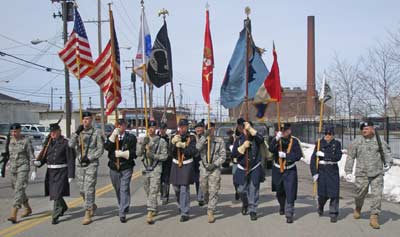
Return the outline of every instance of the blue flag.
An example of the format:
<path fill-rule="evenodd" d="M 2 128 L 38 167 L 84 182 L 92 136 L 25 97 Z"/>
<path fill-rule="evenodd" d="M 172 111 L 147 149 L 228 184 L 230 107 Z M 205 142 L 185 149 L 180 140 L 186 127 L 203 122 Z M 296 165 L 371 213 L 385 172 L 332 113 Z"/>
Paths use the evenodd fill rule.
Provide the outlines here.
<path fill-rule="evenodd" d="M 232 56 L 226 71 L 224 80 L 221 89 L 221 104 L 226 108 L 233 108 L 239 106 L 244 101 L 246 93 L 246 25 L 241 32 Z M 249 99 L 253 99 L 257 91 L 265 79 L 269 72 L 262 59 L 260 50 L 255 45 L 252 39 L 251 34 L 250 19 L 248 25 L 250 34 L 249 51 L 248 49 L 249 57 L 249 68 L 248 91 Z"/>

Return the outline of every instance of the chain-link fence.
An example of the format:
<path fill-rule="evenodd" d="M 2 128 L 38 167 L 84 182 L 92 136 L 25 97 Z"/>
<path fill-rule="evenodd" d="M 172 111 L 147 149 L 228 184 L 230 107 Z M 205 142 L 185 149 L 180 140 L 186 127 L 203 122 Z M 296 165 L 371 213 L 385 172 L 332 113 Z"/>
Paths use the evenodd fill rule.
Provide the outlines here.
<path fill-rule="evenodd" d="M 384 140 L 390 145 L 393 157 L 393 158 L 400 159 L 400 118 L 394 117 L 383 117 L 379 118 L 370 118 L 373 122 L 376 130 L 383 140 Z M 324 120 L 323 123 L 325 125 L 329 124 L 335 126 L 335 138 L 341 142 L 344 149 L 347 149 L 356 136 L 360 135 L 360 123 L 365 120 L 357 119 L 341 119 L 339 120 Z M 300 139 L 302 142 L 314 144 L 317 140 L 319 136 L 318 133 L 319 120 L 313 121 L 304 121 L 292 123 L 292 134 Z"/>

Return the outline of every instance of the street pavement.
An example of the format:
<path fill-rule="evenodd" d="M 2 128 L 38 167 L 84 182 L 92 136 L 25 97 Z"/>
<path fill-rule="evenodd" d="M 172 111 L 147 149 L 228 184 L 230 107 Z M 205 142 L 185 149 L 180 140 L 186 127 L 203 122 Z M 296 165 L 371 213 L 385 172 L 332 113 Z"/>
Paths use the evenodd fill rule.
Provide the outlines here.
<path fill-rule="evenodd" d="M 271 193 L 271 184 L 270 171 L 265 182 L 261 184 L 260 197 L 260 202 L 257 221 L 251 221 L 249 216 L 244 216 L 240 213 L 241 207 L 240 202 L 234 200 L 234 195 L 232 183 L 232 176 L 228 174 L 223 174 L 218 210 L 216 214 L 216 222 L 212 224 L 207 223 L 206 207 L 199 207 L 195 199 L 194 186 L 191 190 L 191 203 L 190 220 L 184 224 L 179 222 L 178 208 L 176 204 L 172 188 L 170 203 L 159 208 L 159 212 L 154 225 L 145 224 L 146 212 L 146 201 L 141 174 L 139 166 L 135 167 L 133 179 L 131 186 L 132 200 L 130 212 L 127 216 L 128 222 L 124 224 L 119 222 L 116 195 L 110 184 L 109 173 L 106 165 L 107 159 L 104 155 L 99 172 L 96 201 L 98 208 L 93 223 L 87 226 L 81 225 L 83 214 L 82 201 L 79 197 L 77 184 L 74 180 L 71 185 L 72 195 L 66 199 L 70 208 L 58 225 L 52 225 L 50 215 L 53 203 L 49 201 L 48 197 L 43 197 L 44 168 L 39 170 L 39 178 L 28 185 L 27 192 L 34 214 L 14 225 L 6 220 L 11 207 L 13 195 L 10 185 L 9 178 L 0 179 L 0 236 L 142 236 L 171 236 L 175 237 L 186 236 L 285 236 L 364 236 L 398 236 L 400 229 L 400 203 L 383 202 L 380 220 L 381 230 L 373 230 L 369 225 L 369 204 L 367 200 L 360 220 L 353 220 L 352 213 L 354 205 L 352 184 L 342 182 L 339 219 L 337 223 L 330 223 L 327 208 L 323 217 L 319 217 L 316 212 L 316 201 L 311 198 L 312 183 L 308 167 L 303 161 L 298 162 L 299 178 L 299 191 L 296 203 L 295 220 L 294 224 L 286 224 L 285 217 L 278 214 L 278 206 L 274 193 Z"/>

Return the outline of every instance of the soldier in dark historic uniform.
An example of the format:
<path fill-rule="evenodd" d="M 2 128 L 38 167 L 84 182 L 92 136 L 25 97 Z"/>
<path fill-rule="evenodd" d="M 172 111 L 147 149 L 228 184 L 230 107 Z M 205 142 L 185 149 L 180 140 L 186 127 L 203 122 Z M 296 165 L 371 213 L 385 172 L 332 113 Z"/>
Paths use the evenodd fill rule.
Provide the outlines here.
<path fill-rule="evenodd" d="M 68 207 L 63 197 L 70 195 L 70 187 L 69 183 L 75 178 L 75 158 L 72 150 L 68 145 L 68 141 L 65 137 L 61 135 L 61 129 L 57 122 L 53 124 L 50 124 L 50 133 L 44 144 L 42 156 L 33 162 L 36 167 L 40 167 L 47 163 L 47 168 L 45 180 L 45 195 L 50 197 L 50 200 L 54 200 L 54 207 L 52 217 L 52 224 L 59 224 L 59 217 L 63 215 L 68 208 Z"/>
<path fill-rule="evenodd" d="M 131 134 L 126 131 L 127 125 L 125 120 L 119 119 L 118 128 L 115 128 L 113 132 L 105 142 L 104 147 L 108 152 L 108 166 L 110 169 L 110 176 L 112 184 L 116 193 L 119 209 L 119 217 L 121 223 L 126 223 L 126 214 L 128 213 L 131 200 L 130 186 L 134 165 L 135 167 L 136 151 L 136 146 L 137 140 L 135 135 Z M 118 141 L 118 149 L 116 144 Z"/>
<path fill-rule="evenodd" d="M 339 198 L 340 180 L 338 162 L 341 158 L 342 154 L 340 142 L 334 139 L 334 127 L 329 125 L 324 128 L 324 137 L 320 141 L 320 149 L 317 150 L 318 146 L 317 143 L 314 151 L 311 157 L 310 168 L 313 177 L 313 181 L 317 182 L 318 192 L 318 213 L 321 217 L 323 214 L 324 206 L 329 198 L 330 200 L 329 213 L 332 223 L 336 223 L 339 210 Z M 317 162 L 317 156 L 319 161 Z"/>
<path fill-rule="evenodd" d="M 161 200 L 163 205 L 167 204 L 169 200 L 170 180 L 169 181 L 170 176 L 170 172 L 172 163 L 172 157 L 169 151 L 168 152 L 168 159 L 162 162 L 161 184 L 161 189 L 160 187 L 161 195 Z M 159 134 L 158 134 L 167 144 L 169 146 L 170 139 L 168 135 L 166 134 L 167 130 L 167 124 L 165 123 L 161 123 L 160 125 Z"/>
<path fill-rule="evenodd" d="M 233 157 L 237 158 L 237 169 L 234 175 L 234 183 L 238 184 L 238 192 L 242 202 L 242 214 L 245 215 L 250 211 L 250 217 L 253 221 L 257 220 L 257 208 L 258 204 L 260 183 L 264 179 L 261 163 L 260 147 L 264 140 L 263 136 L 253 128 L 250 122 L 243 122 L 244 129 L 242 134 L 235 141 L 232 153 Z"/>
<path fill-rule="evenodd" d="M 291 135 L 291 126 L 289 123 L 281 124 L 281 131 L 277 132 L 276 136 L 273 138 L 269 147 L 270 152 L 273 153 L 274 163 L 272 170 L 272 191 L 276 192 L 276 196 L 280 206 L 279 214 L 286 216 L 286 223 L 293 223 L 294 208 L 295 200 L 297 199 L 298 183 L 297 168 L 295 163 L 301 159 L 302 153 L 299 140 Z"/>
<path fill-rule="evenodd" d="M 193 175 L 194 173 L 194 158 L 197 153 L 196 144 L 196 140 L 195 136 L 189 134 L 188 129 L 189 124 L 187 119 L 181 119 L 178 124 L 179 128 L 177 134 L 172 137 L 171 142 L 171 153 L 173 157 L 173 162 L 171 168 L 170 181 L 174 188 L 179 206 L 180 211 L 181 215 L 180 221 L 184 222 L 189 220 L 190 198 L 190 184 L 194 183 Z"/>

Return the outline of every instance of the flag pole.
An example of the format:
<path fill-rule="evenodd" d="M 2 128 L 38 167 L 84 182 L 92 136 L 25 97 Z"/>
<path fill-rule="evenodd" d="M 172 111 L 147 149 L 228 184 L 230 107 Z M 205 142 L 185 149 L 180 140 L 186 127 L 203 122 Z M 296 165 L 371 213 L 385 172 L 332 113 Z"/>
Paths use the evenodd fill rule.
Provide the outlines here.
<path fill-rule="evenodd" d="M 118 118 L 119 120 L 118 113 L 117 92 L 116 87 L 116 73 L 114 69 L 115 61 L 116 57 L 115 52 L 115 39 L 114 30 L 115 32 L 114 25 L 114 21 L 111 6 L 112 3 L 108 3 L 109 7 L 110 27 L 110 32 L 111 38 L 110 36 L 111 42 L 111 70 L 112 74 L 113 92 L 114 96 L 113 97 L 114 104 L 115 118 L 115 126 L 117 129 L 119 125 Z M 115 150 L 120 150 L 119 143 L 119 138 L 115 139 Z M 120 168 L 120 160 L 118 157 L 114 157 L 116 158 L 116 167 L 118 171 Z"/>
<path fill-rule="evenodd" d="M 208 79 L 207 81 L 207 91 L 208 95 L 207 110 L 207 118 L 208 120 L 207 125 L 208 131 L 210 128 L 210 119 L 211 121 L 210 113 L 211 109 L 210 104 L 210 85 Z M 207 163 L 210 164 L 211 162 L 211 138 L 210 133 L 207 138 Z M 209 24 L 209 5 L 207 1 L 206 8 L 206 15 L 207 19 L 206 20 L 206 24 L 208 24 Z M 213 72 L 208 72 L 208 77 Z M 209 25 L 208 26 L 206 25 L 206 33 L 207 31 L 207 26 L 208 28 L 209 30 Z M 209 32 L 210 34 L 210 38 L 211 36 L 211 32 Z M 203 81 L 203 78 L 202 79 Z"/>
<path fill-rule="evenodd" d="M 251 12 L 250 6 L 249 8 L 248 5 L 245 9 L 245 13 L 247 16 L 246 21 L 245 19 L 246 33 L 246 93 L 245 97 L 246 109 L 245 117 L 247 122 L 249 122 L 249 109 L 248 92 L 249 72 L 249 51 L 248 53 L 249 47 L 249 40 L 250 36 L 249 27 L 249 23 L 250 19 L 249 16 Z M 245 152 L 246 164 L 246 175 L 248 175 L 249 171 L 249 157 L 248 150 L 247 148 Z M 246 131 L 244 129 L 245 135 L 245 139 L 248 140 L 248 136 Z"/>

